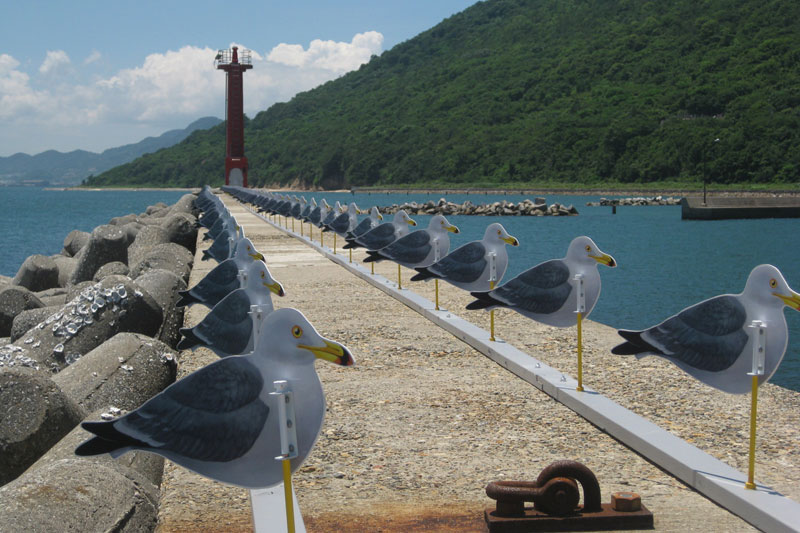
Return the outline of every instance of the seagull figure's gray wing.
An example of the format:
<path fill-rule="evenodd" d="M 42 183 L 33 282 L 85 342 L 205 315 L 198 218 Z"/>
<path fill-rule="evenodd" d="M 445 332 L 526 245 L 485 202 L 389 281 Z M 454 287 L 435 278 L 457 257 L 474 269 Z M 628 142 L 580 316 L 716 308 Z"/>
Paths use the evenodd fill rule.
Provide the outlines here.
<path fill-rule="evenodd" d="M 628 341 L 612 349 L 612 353 L 623 354 L 639 354 L 652 353 L 672 358 L 696 369 L 714 372 L 725 370 L 734 363 L 747 343 L 748 336 L 744 329 L 746 318 L 746 311 L 741 303 L 734 296 L 724 295 L 704 301 L 685 310 L 658 325 L 643 331 L 619 331 L 620 335 Z"/>
<path fill-rule="evenodd" d="M 193 303 L 201 303 L 209 307 L 216 305 L 219 301 L 231 292 L 240 287 L 239 274 L 239 267 L 233 259 L 227 259 L 213 269 L 199 282 L 193 287 L 186 291 L 180 291 L 181 299 L 176 305 L 180 307 Z"/>
<path fill-rule="evenodd" d="M 368 231 L 373 228 L 371 217 L 367 217 L 362 220 L 358 224 L 351 232 L 354 237 L 358 237 L 362 235 Z"/>
<path fill-rule="evenodd" d="M 347 213 L 341 213 L 329 224 L 325 228 L 339 234 L 344 233 L 348 229 L 350 221 L 350 215 Z"/>
<path fill-rule="evenodd" d="M 237 289 L 221 300 L 198 325 L 190 329 L 186 328 L 180 330 L 185 337 L 177 345 L 177 349 L 187 349 L 199 344 L 207 346 L 217 352 L 233 355 L 243 354 L 250 341 L 252 333 L 252 319 L 249 313 L 251 301 L 245 289 Z"/>
<path fill-rule="evenodd" d="M 363 247 L 369 250 L 377 250 L 386 246 L 395 240 L 396 228 L 393 223 L 389 222 L 379 225 L 353 241 L 354 247 Z"/>
<path fill-rule="evenodd" d="M 132 448 L 160 452 L 169 452 L 194 460 L 223 462 L 232 460 L 247 453 L 260 434 L 269 415 L 269 408 L 259 397 L 264 385 L 260 371 L 244 358 L 232 357 L 217 361 L 175 383 L 134 411 L 117 420 L 106 422 L 85 422 L 82 427 L 98 436 L 75 449 L 78 455 L 98 454 L 98 446 L 104 446 L 106 452 Z"/>
<path fill-rule="evenodd" d="M 376 252 L 379 256 L 404 265 L 409 266 L 415 265 L 421 262 L 427 257 L 431 250 L 431 233 L 424 229 L 409 233 Z"/>
<path fill-rule="evenodd" d="M 489 291 L 489 295 L 496 300 L 496 305 L 515 308 L 532 313 L 541 314 L 553 313 L 559 310 L 567 300 L 572 290 L 572 286 L 569 282 L 570 274 L 568 266 L 561 260 L 550 260 L 529 269 L 496 289 Z"/>
<path fill-rule="evenodd" d="M 481 240 L 465 244 L 446 256 L 436 263 L 427 267 L 428 271 L 444 279 L 450 280 L 462 283 L 468 283 L 477 280 L 486 268 L 487 264 L 487 260 L 485 259 L 486 249 Z"/>

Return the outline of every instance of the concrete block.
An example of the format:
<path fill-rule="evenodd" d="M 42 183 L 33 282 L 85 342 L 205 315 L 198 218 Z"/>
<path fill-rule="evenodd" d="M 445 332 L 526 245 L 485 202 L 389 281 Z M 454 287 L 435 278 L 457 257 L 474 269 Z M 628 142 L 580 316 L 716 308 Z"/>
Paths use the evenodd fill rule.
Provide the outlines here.
<path fill-rule="evenodd" d="M 104 264 L 115 261 L 127 262 L 127 250 L 128 246 L 127 233 L 117 226 L 103 225 L 94 229 L 87 244 L 77 255 L 77 264 L 70 281 L 73 284 L 92 279 L 97 270 Z"/>
<path fill-rule="evenodd" d="M 14 479 L 80 422 L 86 413 L 79 407 L 43 372 L 28 368 L 15 366 L 0 368 L 0 404 L 3 408 L 0 418 L 0 484 L 4 484 Z M 3 511 L 2 515 L 6 514 L 6 507 L 2 505 Z"/>
<path fill-rule="evenodd" d="M 25 287 L 34 292 L 50 289 L 58 286 L 58 267 L 54 260 L 47 256 L 36 254 L 28 257 L 22 264 L 13 280 L 13 284 Z"/>
<path fill-rule="evenodd" d="M 194 257 L 193 254 L 183 247 L 174 243 L 164 243 L 156 246 L 149 250 L 142 260 L 136 264 L 131 266 L 130 278 L 135 279 L 148 270 L 155 269 L 163 269 L 174 273 L 187 283 L 191 272 Z"/>
<path fill-rule="evenodd" d="M 167 233 L 169 241 L 180 245 L 187 249 L 193 254 L 195 251 L 197 236 L 197 226 L 196 228 L 197 219 L 189 213 L 181 212 L 177 212 L 165 217 L 161 226 Z"/>
<path fill-rule="evenodd" d="M 33 309 L 44 307 L 43 302 L 33 293 L 24 287 L 11 285 L 0 291 L 0 336 L 4 337 L 9 336 L 14 318 L 24 310 Z"/>
<path fill-rule="evenodd" d="M 126 264 L 119 261 L 113 261 L 102 266 L 98 269 L 93 278 L 93 281 L 98 282 L 110 275 L 116 275 L 127 276 L 129 273 L 129 269 Z"/>
<path fill-rule="evenodd" d="M 90 233 L 78 230 L 71 231 L 63 241 L 63 254 L 69 257 L 74 257 L 88 242 L 90 237 Z"/>
<path fill-rule="evenodd" d="M 141 228 L 127 250 L 127 264 L 132 268 L 144 259 L 145 256 L 154 246 L 170 242 L 169 233 L 159 225 L 148 225 Z"/>
<path fill-rule="evenodd" d="M 44 322 L 48 317 L 56 313 L 62 309 L 63 305 L 58 306 L 50 306 L 22 311 L 13 319 L 12 326 L 9 337 L 13 343 L 22 337 L 31 329 L 37 326 L 40 322 Z"/>
<path fill-rule="evenodd" d="M 113 407 L 128 411 L 133 410 L 175 381 L 177 353 L 162 342 L 141 334 L 123 332 L 118 334 L 94 349 L 54 376 L 53 380 L 69 398 L 87 412 Z"/>
<path fill-rule="evenodd" d="M 50 257 L 56 263 L 58 270 L 58 286 L 63 288 L 68 286 L 77 265 L 77 260 L 73 257 L 69 257 L 65 255 L 55 255 Z"/>
<path fill-rule="evenodd" d="M 154 530 L 157 522 L 158 489 L 148 483 L 136 483 L 113 469 L 101 464 L 93 464 L 76 458 L 62 460 L 32 471 L 0 489 L 0 527 L 1 531 L 52 532 L 81 531 L 150 532 Z"/>
<path fill-rule="evenodd" d="M 111 219 L 108 223 L 110 225 L 124 226 L 125 225 L 132 222 L 137 222 L 139 217 L 135 214 L 127 214 L 127 215 L 115 217 Z"/>
<path fill-rule="evenodd" d="M 68 290 L 62 287 L 56 287 L 51 289 L 35 292 L 36 295 L 46 307 L 58 305 L 64 305 L 66 301 Z"/>
<path fill-rule="evenodd" d="M 145 272 L 136 278 L 136 284 L 144 291 L 151 295 L 161 308 L 163 316 L 161 328 L 155 337 L 172 347 L 176 346 L 181 337 L 179 330 L 183 325 L 184 307 L 179 308 L 175 305 L 180 298 L 178 291 L 186 290 L 187 286 L 183 280 L 172 272 L 161 269 L 152 269 Z"/>
<path fill-rule="evenodd" d="M 22 475 L 27 475 L 33 471 L 63 460 L 84 461 L 91 465 L 98 464 L 114 469 L 135 482 L 145 482 L 158 487 L 162 481 L 164 459 L 156 454 L 144 452 L 129 452 L 116 459 L 107 454 L 85 457 L 77 457 L 74 452 L 79 445 L 93 436 L 78 425 L 72 430 L 26 470 Z M 110 414 L 107 409 L 100 409 L 86 416 L 85 420 L 100 420 Z"/>
<path fill-rule="evenodd" d="M 75 361 L 118 333 L 127 331 L 153 336 L 159 331 L 162 321 L 162 311 L 157 302 L 128 278 L 120 276 L 108 276 L 102 281 L 87 288 L 55 314 L 38 324 L 13 345 L 23 351 L 19 354 L 36 361 L 41 368 L 59 371 Z"/>

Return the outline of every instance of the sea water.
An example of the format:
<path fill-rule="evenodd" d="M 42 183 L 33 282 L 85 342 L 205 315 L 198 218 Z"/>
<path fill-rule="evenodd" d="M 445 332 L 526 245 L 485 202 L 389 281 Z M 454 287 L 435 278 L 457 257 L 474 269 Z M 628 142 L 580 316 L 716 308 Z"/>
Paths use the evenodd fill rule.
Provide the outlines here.
<path fill-rule="evenodd" d="M 460 227 L 462 233 L 451 236 L 451 249 L 482 237 L 487 224 L 499 222 L 520 241 L 520 247 L 508 247 L 509 265 L 504 281 L 545 260 L 563 257 L 570 241 L 578 235 L 589 235 L 601 249 L 616 259 L 619 267 L 612 269 L 600 266 L 602 293 L 590 319 L 620 329 L 642 329 L 658 323 L 688 306 L 719 294 L 741 292 L 750 271 L 759 264 L 770 263 L 780 268 L 791 287 L 800 292 L 800 237 L 796 219 L 773 219 L 702 221 L 681 220 L 679 206 L 621 206 L 613 215 L 611 207 L 587 207 L 585 202 L 599 200 L 597 196 L 547 195 L 547 203 L 575 204 L 580 214 L 572 217 L 508 217 L 452 216 L 447 219 Z M 31 188 L 0 188 L 0 275 L 13 276 L 24 259 L 31 254 L 55 254 L 61 250 L 64 237 L 74 229 L 89 231 L 116 216 L 139 212 L 160 201 L 171 205 L 186 192 L 176 191 L 53 191 Z M 421 203 L 442 198 L 457 203 L 469 200 L 476 204 L 505 200 L 516 203 L 530 197 L 517 195 L 449 194 L 356 194 L 327 193 L 303 193 L 308 200 L 349 203 L 354 200 L 361 209 L 414 201 Z M 790 331 L 785 359 L 772 379 L 775 384 L 800 391 L 800 313 L 787 308 L 784 312 Z M 427 225 L 428 217 L 414 215 L 421 228 Z"/>

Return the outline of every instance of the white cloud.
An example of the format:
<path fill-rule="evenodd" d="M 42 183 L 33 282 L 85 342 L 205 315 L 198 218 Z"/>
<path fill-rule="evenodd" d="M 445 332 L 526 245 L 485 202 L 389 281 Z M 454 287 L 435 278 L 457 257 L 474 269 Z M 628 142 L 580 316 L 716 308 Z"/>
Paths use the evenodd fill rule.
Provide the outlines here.
<path fill-rule="evenodd" d="M 270 61 L 294 67 L 304 67 L 319 68 L 340 73 L 344 73 L 359 67 L 363 63 L 368 62 L 372 54 L 380 54 L 383 42 L 383 35 L 375 30 L 355 35 L 350 43 L 318 40 L 312 40 L 307 50 L 298 44 L 290 44 L 282 43 L 273 48 L 266 58 Z"/>
<path fill-rule="evenodd" d="M 57 50 L 53 51 L 48 51 L 45 59 L 39 69 L 39 72 L 43 74 L 48 74 L 61 67 L 70 64 L 71 62 L 67 54 L 62 50 Z"/>
<path fill-rule="evenodd" d="M 90 53 L 91 54 L 85 58 L 82 64 L 87 65 L 93 63 L 101 59 L 102 56 L 100 52 L 96 50 L 94 50 Z"/>
<path fill-rule="evenodd" d="M 19 61 L 7 54 L 0 54 L 0 156 L 20 151 L 32 154 L 51 148 L 63 151 L 79 148 L 96 151 L 130 142 L 135 142 L 148 135 L 158 135 L 169 129 L 184 127 L 197 118 L 210 115 L 224 117 L 225 74 L 212 66 L 217 51 L 207 47 L 185 46 L 177 50 L 150 54 L 139 67 L 121 70 L 112 76 L 99 80 L 91 78 L 88 65 L 103 57 L 95 50 L 79 66 L 73 66 L 67 54 L 62 50 L 50 51 L 33 78 L 21 69 Z M 280 44 L 265 54 L 252 50 L 253 68 L 244 75 L 244 95 L 245 111 L 250 117 L 279 101 L 287 101 L 299 92 L 308 90 L 358 67 L 382 51 L 383 35 L 371 31 L 355 35 L 350 43 L 315 40 L 306 48 L 298 44 Z M 71 77 L 53 76 L 69 70 Z"/>

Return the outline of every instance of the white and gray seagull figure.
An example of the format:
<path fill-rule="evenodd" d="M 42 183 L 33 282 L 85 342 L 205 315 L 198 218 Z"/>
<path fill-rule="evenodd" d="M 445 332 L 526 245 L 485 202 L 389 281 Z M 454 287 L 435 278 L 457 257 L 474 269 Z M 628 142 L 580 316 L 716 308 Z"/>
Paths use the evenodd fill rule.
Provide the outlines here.
<path fill-rule="evenodd" d="M 326 406 L 322 387 L 313 364 L 319 358 L 344 366 L 354 365 L 354 358 L 345 346 L 322 337 L 299 311 L 288 307 L 271 312 L 264 322 L 258 351 L 248 355 L 224 358 L 206 366 L 173 384 L 135 410 L 113 421 L 83 423 L 82 427 L 96 436 L 76 447 L 75 453 L 81 457 L 108 453 L 115 458 L 129 451 L 141 450 L 158 454 L 192 471 L 215 480 L 250 489 L 271 487 L 283 481 L 281 461 L 274 460 L 281 452 L 277 402 L 280 396 L 272 395 L 274 381 L 286 380 L 294 396 L 298 455 L 290 461 L 292 472 L 301 466 L 316 441 L 324 418 Z"/>
<path fill-rule="evenodd" d="M 577 296 L 580 278 L 583 282 L 585 311 L 581 317 L 586 318 L 591 312 L 599 297 L 601 286 L 600 275 L 597 268 L 600 264 L 611 267 L 617 266 L 614 258 L 602 252 L 589 237 L 581 236 L 572 240 L 564 258 L 546 261 L 529 269 L 491 291 L 470 293 L 478 299 L 465 306 L 469 309 L 493 309 L 499 307 L 509 308 L 531 319 L 556 327 L 568 327 L 576 324 Z"/>
<path fill-rule="evenodd" d="M 619 330 L 618 333 L 627 341 L 611 349 L 613 354 L 636 355 L 638 359 L 649 354 L 664 357 L 695 378 L 720 390 L 731 393 L 745 393 L 750 391 L 752 379 L 748 374 L 752 369 L 753 339 L 755 335 L 748 333 L 758 328 L 748 328 L 758 321 L 766 327 L 764 372 L 758 379 L 759 384 L 767 381 L 780 365 L 788 343 L 788 330 L 783 312 L 785 306 L 800 311 L 800 295 L 790 288 L 779 270 L 770 264 L 756 266 L 751 272 L 742 293 L 716 296 L 687 308 L 657 325 L 642 331 Z"/>
<path fill-rule="evenodd" d="M 265 264 L 260 261 L 254 261 L 248 268 L 246 272 L 247 279 L 245 287 L 232 291 L 215 305 L 199 324 L 191 328 L 183 328 L 179 331 L 185 337 L 176 345 L 179 350 L 192 349 L 202 346 L 209 348 L 221 357 L 246 353 L 253 350 L 253 323 L 250 306 L 261 305 L 264 312 L 270 313 L 273 309 L 270 293 L 282 296 L 284 292 L 282 285 L 273 279 Z"/>
<path fill-rule="evenodd" d="M 427 228 L 411 232 L 379 250 L 370 250 L 363 262 L 377 262 L 388 260 L 409 268 L 427 266 L 433 263 L 436 259 L 445 257 L 449 250 L 450 244 L 449 233 L 459 233 L 459 228 L 449 223 L 443 215 L 433 215 Z"/>
<path fill-rule="evenodd" d="M 483 239 L 470 242 L 459 247 L 438 261 L 426 267 L 417 267 L 418 274 L 412 277 L 410 281 L 420 281 L 434 278 L 438 278 L 464 290 L 471 291 L 487 291 L 493 288 L 492 281 L 499 282 L 505 272 L 508 262 L 508 257 L 505 245 L 519 246 L 519 241 L 514 237 L 509 235 L 500 223 L 492 223 L 486 229 Z M 492 280 L 491 271 L 493 267 L 496 279 Z"/>

